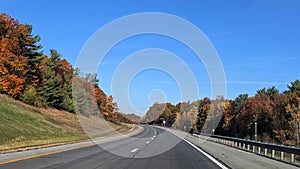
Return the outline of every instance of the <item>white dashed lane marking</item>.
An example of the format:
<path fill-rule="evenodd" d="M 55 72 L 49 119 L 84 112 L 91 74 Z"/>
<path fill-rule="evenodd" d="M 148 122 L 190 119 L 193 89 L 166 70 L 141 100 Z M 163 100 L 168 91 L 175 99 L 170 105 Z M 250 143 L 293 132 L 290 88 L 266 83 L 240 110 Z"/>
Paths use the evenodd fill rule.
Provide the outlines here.
<path fill-rule="evenodd" d="M 131 150 L 131 153 L 133 153 L 137 151 L 138 149 L 139 148 L 134 148 L 136 149 Z"/>

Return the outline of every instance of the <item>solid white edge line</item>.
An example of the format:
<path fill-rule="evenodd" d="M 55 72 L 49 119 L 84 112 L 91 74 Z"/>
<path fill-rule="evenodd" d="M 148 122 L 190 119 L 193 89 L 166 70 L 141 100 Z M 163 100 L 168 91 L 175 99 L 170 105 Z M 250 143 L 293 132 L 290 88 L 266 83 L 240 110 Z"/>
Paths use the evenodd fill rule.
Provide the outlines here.
<path fill-rule="evenodd" d="M 172 132 L 170 133 L 172 133 L 189 144 L 197 150 L 208 158 L 221 168 L 224 169 L 230 169 L 221 163 L 216 159 L 201 149 L 189 141 L 184 138 L 183 138 Z"/>

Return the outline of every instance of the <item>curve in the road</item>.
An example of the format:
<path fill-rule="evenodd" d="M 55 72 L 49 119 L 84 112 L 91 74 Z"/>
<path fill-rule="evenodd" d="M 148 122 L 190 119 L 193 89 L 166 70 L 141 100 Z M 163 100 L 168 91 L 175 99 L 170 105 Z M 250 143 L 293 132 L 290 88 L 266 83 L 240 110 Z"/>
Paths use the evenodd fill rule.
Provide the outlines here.
<path fill-rule="evenodd" d="M 51 154 L 34 158 L 1 165 L 0 168 L 7 169 L 11 168 L 16 169 L 20 168 L 25 169 L 29 169 L 36 168 L 40 169 L 61 168 L 87 169 L 92 168 L 111 169 L 118 168 L 129 168 L 133 169 L 148 168 L 164 168 L 168 169 L 193 168 L 222 168 L 220 165 L 210 159 L 191 144 L 188 143 L 181 138 L 166 130 L 165 129 L 151 126 L 144 126 L 144 131 L 133 137 L 128 137 L 124 139 L 102 144 L 98 147 L 97 145 L 63 152 L 55 154 Z"/>

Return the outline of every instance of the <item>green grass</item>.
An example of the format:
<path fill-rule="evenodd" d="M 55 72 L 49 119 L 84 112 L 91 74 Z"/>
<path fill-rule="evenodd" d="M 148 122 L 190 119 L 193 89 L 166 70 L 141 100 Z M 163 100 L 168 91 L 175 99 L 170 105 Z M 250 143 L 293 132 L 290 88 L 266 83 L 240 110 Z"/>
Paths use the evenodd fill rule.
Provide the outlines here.
<path fill-rule="evenodd" d="M 0 151 L 18 148 L 56 143 L 73 141 L 87 139 L 87 137 L 84 133 L 79 130 L 75 130 L 70 127 L 64 127 L 68 125 L 65 121 L 61 122 L 65 125 L 57 125 L 59 118 L 54 123 L 53 118 L 46 116 L 35 110 L 31 110 L 30 106 L 23 105 L 6 96 L 0 95 Z"/>
<path fill-rule="evenodd" d="M 59 143 L 72 142 L 81 140 L 85 140 L 90 139 L 85 133 L 80 124 L 76 115 L 65 111 L 61 111 L 56 109 L 50 108 L 38 108 L 27 105 L 19 101 L 15 101 L 15 100 L 5 95 L 0 95 L 0 153 L 8 152 L 12 150 L 20 149 L 30 147 L 46 145 Z M 107 123 L 116 131 L 120 133 L 128 133 L 132 129 L 132 125 L 122 123 L 118 124 L 109 122 Z M 104 129 L 100 127 L 101 132 Z M 98 126 L 98 122 L 97 124 L 92 124 Z M 108 135 L 112 133 L 106 133 Z"/>

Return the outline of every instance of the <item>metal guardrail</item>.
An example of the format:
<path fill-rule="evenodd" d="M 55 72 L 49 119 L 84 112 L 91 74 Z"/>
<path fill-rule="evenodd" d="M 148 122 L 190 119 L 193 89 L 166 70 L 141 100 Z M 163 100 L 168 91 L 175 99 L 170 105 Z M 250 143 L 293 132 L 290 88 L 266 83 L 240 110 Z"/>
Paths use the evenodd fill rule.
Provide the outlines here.
<path fill-rule="evenodd" d="M 300 148 L 289 146 L 280 145 L 267 143 L 263 142 L 257 142 L 255 141 L 236 138 L 217 135 L 205 134 L 206 133 L 193 132 L 193 134 L 203 139 L 208 140 L 227 145 L 233 147 L 253 152 L 254 153 L 279 160 L 290 163 L 299 165 L 300 164 L 296 163 L 295 156 L 299 156 L 300 158 Z M 275 158 L 277 157 L 276 153 L 279 153 L 279 158 Z"/>

